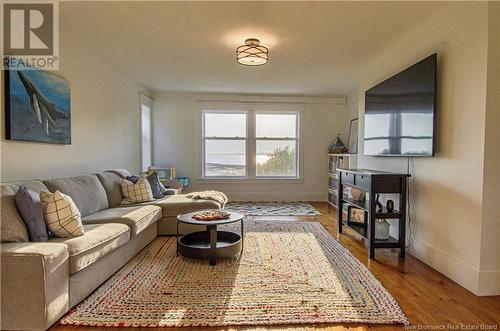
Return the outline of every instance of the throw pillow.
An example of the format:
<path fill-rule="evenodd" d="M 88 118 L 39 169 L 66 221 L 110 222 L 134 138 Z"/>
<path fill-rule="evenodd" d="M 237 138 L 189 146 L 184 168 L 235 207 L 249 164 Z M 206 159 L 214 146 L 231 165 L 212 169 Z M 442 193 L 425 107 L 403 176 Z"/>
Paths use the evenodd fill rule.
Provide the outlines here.
<path fill-rule="evenodd" d="M 168 190 L 167 189 L 171 187 L 169 186 L 167 186 L 163 185 L 163 182 L 162 184 L 160 180 L 160 189 L 163 195 L 166 195 Z"/>
<path fill-rule="evenodd" d="M 139 179 L 140 177 L 135 175 L 131 175 L 126 177 L 125 178 L 125 179 L 135 184 Z"/>
<path fill-rule="evenodd" d="M 121 182 L 122 195 L 125 197 L 122 201 L 123 205 L 133 204 L 137 203 L 150 201 L 154 200 L 150 185 L 148 180 L 144 177 L 140 177 L 136 184 L 123 178 Z"/>
<path fill-rule="evenodd" d="M 150 175 L 146 177 L 151 187 L 153 198 L 158 199 L 162 198 L 164 194 L 163 195 L 162 189 L 162 185 L 156 172 L 154 172 Z"/>
<path fill-rule="evenodd" d="M 26 224 L 30 241 L 37 242 L 42 242 L 47 241 L 49 237 L 44 219 L 43 211 L 39 196 L 33 191 L 23 186 L 21 186 L 18 190 L 15 196 L 15 204 L 23 220 Z"/>
<path fill-rule="evenodd" d="M 67 238 L 80 236 L 84 234 L 84 228 L 81 220 L 81 216 L 79 211 L 71 197 L 60 192 L 56 191 L 53 193 L 41 191 L 40 194 L 40 199 L 43 205 L 44 218 L 48 228 L 53 234 L 53 236 Z"/>

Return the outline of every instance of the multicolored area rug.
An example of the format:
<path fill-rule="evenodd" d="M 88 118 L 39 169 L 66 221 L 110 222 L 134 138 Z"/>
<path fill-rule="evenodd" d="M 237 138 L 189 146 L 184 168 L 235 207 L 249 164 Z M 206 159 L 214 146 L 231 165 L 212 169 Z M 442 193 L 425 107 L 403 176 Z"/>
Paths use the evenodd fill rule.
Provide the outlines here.
<path fill-rule="evenodd" d="M 237 201 L 239 202 L 228 202 L 225 209 L 232 210 L 239 212 L 247 216 L 308 216 L 321 215 L 313 206 L 308 203 L 304 202 L 243 202 Z"/>
<path fill-rule="evenodd" d="M 315 222 L 247 221 L 244 242 L 244 251 L 242 257 L 217 261 L 217 266 L 211 266 L 205 261 L 176 257 L 175 237 L 159 237 L 137 255 L 125 266 L 83 302 L 67 314 L 60 322 L 64 325 L 131 327 L 168 327 L 334 323 L 348 322 L 386 324 L 407 323 L 407 319 L 394 299 L 375 278 L 364 265 L 357 260 L 326 231 L 321 224 Z"/>

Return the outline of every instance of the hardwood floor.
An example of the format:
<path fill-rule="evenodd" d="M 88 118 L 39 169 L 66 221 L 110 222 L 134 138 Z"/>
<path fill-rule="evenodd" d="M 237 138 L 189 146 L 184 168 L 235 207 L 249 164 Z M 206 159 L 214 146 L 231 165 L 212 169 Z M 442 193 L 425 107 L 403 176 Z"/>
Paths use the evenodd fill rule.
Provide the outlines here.
<path fill-rule="evenodd" d="M 266 217 L 270 219 L 284 218 L 288 219 L 292 218 L 298 221 L 318 221 L 353 254 L 357 258 L 368 267 L 368 268 L 398 302 L 411 323 L 410 329 L 450 329 L 454 327 L 458 329 L 484 329 L 489 326 L 494 330 L 498 330 L 500 326 L 500 296 L 484 297 L 478 297 L 428 266 L 408 253 L 406 259 L 398 259 L 398 253 L 389 249 L 376 249 L 376 260 L 368 260 L 367 251 L 360 236 L 346 227 L 343 234 L 338 238 L 336 210 L 330 207 L 325 203 L 311 203 L 323 215 L 315 217 Z M 212 328 L 180 328 L 184 330 L 322 330 L 326 331 L 341 330 L 365 330 L 369 329 L 388 330 L 395 330 L 406 329 L 402 326 L 355 325 L 351 324 L 338 325 L 331 324 L 327 325 L 261 327 L 257 328 L 246 327 Z M 65 331 L 85 331 L 96 330 L 100 328 L 60 326 L 56 325 L 50 330 Z M 137 328 L 129 330 L 152 330 L 149 328 Z M 105 330 L 123 330 L 120 328 L 105 328 Z M 159 330 L 175 330 L 173 328 Z"/>

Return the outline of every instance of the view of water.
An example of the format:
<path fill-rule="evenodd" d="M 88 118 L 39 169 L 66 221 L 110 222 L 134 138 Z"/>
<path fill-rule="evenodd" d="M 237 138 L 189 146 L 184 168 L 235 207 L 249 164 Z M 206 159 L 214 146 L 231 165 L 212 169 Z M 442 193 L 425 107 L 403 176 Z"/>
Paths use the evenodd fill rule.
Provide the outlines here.
<path fill-rule="evenodd" d="M 209 164 L 234 165 L 245 165 L 245 154 L 206 154 L 206 163 Z M 269 156 L 265 154 L 257 154 L 257 163 L 263 164 L 268 160 Z"/>

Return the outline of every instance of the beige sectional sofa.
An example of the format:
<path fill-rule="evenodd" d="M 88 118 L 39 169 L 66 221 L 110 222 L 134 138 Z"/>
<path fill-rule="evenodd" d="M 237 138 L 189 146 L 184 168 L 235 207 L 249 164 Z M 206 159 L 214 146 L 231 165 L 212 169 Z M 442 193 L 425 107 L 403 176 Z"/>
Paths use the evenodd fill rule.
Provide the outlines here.
<path fill-rule="evenodd" d="M 130 206 L 121 206 L 122 195 L 120 185 L 121 177 L 114 172 L 104 172 L 98 174 L 59 179 L 22 181 L 1 184 L 1 222 L 2 232 L 1 255 L 1 330 L 45 330 L 86 297 L 119 269 L 158 235 L 174 235 L 176 230 L 175 218 L 180 213 L 203 209 L 224 208 L 218 202 L 207 200 L 194 200 L 182 195 L 173 195 L 147 203 Z M 58 190 L 71 196 L 81 213 L 85 231 L 83 236 L 71 238 L 50 238 L 48 242 L 29 242 L 26 228 L 15 207 L 14 196 L 18 188 L 23 185 L 37 192 Z M 4 238 L 10 237 L 12 242 L 4 242 Z M 182 233 L 191 229 L 180 227 Z"/>

